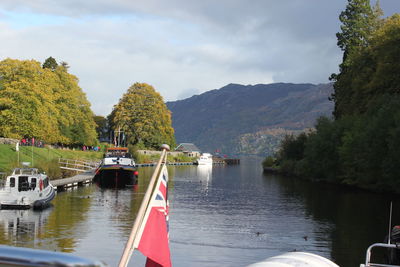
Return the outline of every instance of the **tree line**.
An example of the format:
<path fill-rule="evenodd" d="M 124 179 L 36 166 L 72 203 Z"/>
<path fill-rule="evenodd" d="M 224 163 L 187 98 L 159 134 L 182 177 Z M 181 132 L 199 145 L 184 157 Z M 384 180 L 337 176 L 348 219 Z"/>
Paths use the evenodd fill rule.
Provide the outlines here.
<path fill-rule="evenodd" d="M 159 93 L 150 85 L 137 83 L 131 86 L 107 118 L 100 116 L 95 116 L 84 93 L 78 84 L 78 78 L 68 72 L 69 65 L 65 62 L 58 63 L 54 58 L 50 57 L 42 64 L 35 60 L 25 60 L 7 59 L 0 61 L 0 136 L 19 139 L 26 138 L 35 138 L 51 144 L 61 144 L 69 146 L 93 146 L 99 143 L 98 138 L 109 139 L 110 134 L 119 129 L 123 131 L 126 137 L 126 144 L 134 145 L 145 148 L 156 148 L 163 143 L 167 143 L 172 146 L 175 144 L 174 133 L 171 123 L 171 115 Z"/>
<path fill-rule="evenodd" d="M 42 66 L 40 62 L 33 60 L 26 60 L 6 59 L 0 62 L 0 136 L 20 139 L 33 137 L 39 140 L 43 140 L 47 143 L 60 143 L 68 145 L 77 145 L 82 144 L 95 145 L 97 141 L 93 113 L 90 108 L 90 104 L 82 90 L 78 85 L 78 78 L 68 72 L 68 63 L 59 64 L 50 56 Z"/>
<path fill-rule="evenodd" d="M 398 166 L 400 166 L 400 31 L 400 15 L 396 14 L 390 17 L 383 18 L 383 13 L 379 6 L 379 0 L 373 8 L 368 0 L 348 0 L 346 8 L 340 15 L 341 31 L 337 34 L 338 46 L 343 50 L 343 59 L 339 67 L 339 73 L 331 75 L 331 79 L 334 83 L 334 92 L 330 98 L 335 104 L 333 118 L 322 117 L 318 119 L 314 130 L 295 136 L 286 136 L 282 142 L 274 163 L 271 159 L 265 161 L 266 165 L 277 164 L 282 172 L 311 179 L 352 185 L 376 190 L 400 192 L 400 174 Z"/>

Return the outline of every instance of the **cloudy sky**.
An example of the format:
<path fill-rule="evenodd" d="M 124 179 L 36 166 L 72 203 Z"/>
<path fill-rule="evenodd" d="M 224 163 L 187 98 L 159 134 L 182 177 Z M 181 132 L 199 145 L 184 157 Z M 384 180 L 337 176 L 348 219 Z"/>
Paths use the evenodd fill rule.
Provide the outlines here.
<path fill-rule="evenodd" d="M 335 33 L 339 31 L 338 15 L 346 6 L 347 0 L 168 0 L 34 0 L 0 0 L 0 58 L 33 59 L 42 62 L 51 55 L 59 62 L 64 61 L 70 65 L 69 72 L 80 78 L 80 86 L 86 94 L 96 114 L 106 116 L 122 95 L 134 82 L 143 82 L 153 85 L 166 101 L 181 99 L 232 83 L 249 84 L 280 82 L 300 82 L 325 83 L 332 72 L 336 72 L 341 58 L 341 51 L 337 48 Z M 381 5 L 386 15 L 400 12 L 400 0 L 381 0 Z"/>

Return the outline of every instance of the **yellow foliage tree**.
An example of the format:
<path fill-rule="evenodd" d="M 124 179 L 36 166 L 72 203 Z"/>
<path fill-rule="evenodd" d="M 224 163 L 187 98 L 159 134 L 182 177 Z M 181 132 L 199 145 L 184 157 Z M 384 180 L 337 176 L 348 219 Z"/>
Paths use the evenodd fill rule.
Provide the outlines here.
<path fill-rule="evenodd" d="M 171 114 L 164 102 L 162 97 L 152 86 L 145 83 L 134 83 L 127 91 L 120 100 L 118 104 L 114 106 L 113 111 L 110 116 L 111 122 L 111 126 L 116 130 L 120 128 L 126 135 L 129 143 L 135 145 L 143 146 L 147 148 L 158 148 L 161 144 L 165 143 L 171 146 L 175 146 L 174 130 L 172 127 Z"/>
<path fill-rule="evenodd" d="M 81 89 L 78 85 L 78 79 L 74 76 L 68 73 L 64 67 L 60 66 L 55 70 L 48 68 L 42 68 L 40 62 L 33 60 L 23 60 L 7 59 L 0 62 L 0 136 L 13 138 L 34 137 L 50 143 L 81 144 L 94 145 L 96 141 L 95 125 L 90 105 Z"/>

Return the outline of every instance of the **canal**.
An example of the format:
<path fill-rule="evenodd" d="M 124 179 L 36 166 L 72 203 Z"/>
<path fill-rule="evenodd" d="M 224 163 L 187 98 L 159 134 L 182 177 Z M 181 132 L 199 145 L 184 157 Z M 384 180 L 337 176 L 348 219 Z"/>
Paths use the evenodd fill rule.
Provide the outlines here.
<path fill-rule="evenodd" d="M 289 251 L 305 251 L 315 253 L 328 258 L 343 267 L 357 266 L 365 260 L 365 250 L 372 243 L 382 241 L 388 230 L 389 204 L 393 199 L 393 224 L 400 224 L 400 202 L 398 196 L 392 196 L 319 183 L 313 183 L 289 177 L 282 177 L 262 174 L 261 159 L 251 158 L 243 158 L 240 165 L 207 167 L 197 166 L 168 166 L 170 177 L 170 244 L 173 266 L 183 267 L 190 266 L 244 266 Z M 69 191 L 59 193 L 53 201 L 53 207 L 41 212 L 5 210 L 0 210 L 0 244 L 43 249 L 66 252 L 89 258 L 101 260 L 111 266 L 117 265 L 130 232 L 133 221 L 138 210 L 152 172 L 153 168 L 141 168 L 138 189 L 114 190 L 103 190 L 93 185 L 82 187 Z M 133 253 L 129 266 L 144 266 L 145 258 L 138 252 Z"/>

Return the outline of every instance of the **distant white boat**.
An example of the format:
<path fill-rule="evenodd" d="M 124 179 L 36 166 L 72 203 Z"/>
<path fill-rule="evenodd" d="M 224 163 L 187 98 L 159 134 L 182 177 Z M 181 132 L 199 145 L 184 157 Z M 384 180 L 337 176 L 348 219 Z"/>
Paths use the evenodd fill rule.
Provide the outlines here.
<path fill-rule="evenodd" d="M 209 153 L 203 153 L 197 161 L 197 165 L 212 165 L 213 163 L 212 155 Z"/>
<path fill-rule="evenodd" d="M 9 208 L 10 209 L 30 209 L 28 208 L 41 209 L 47 207 L 50 202 L 55 196 L 55 191 L 49 182 L 47 175 L 38 172 L 38 169 L 34 168 L 16 168 L 11 175 L 7 177 L 3 188 L 0 189 L 0 208 L 3 209 Z"/>

